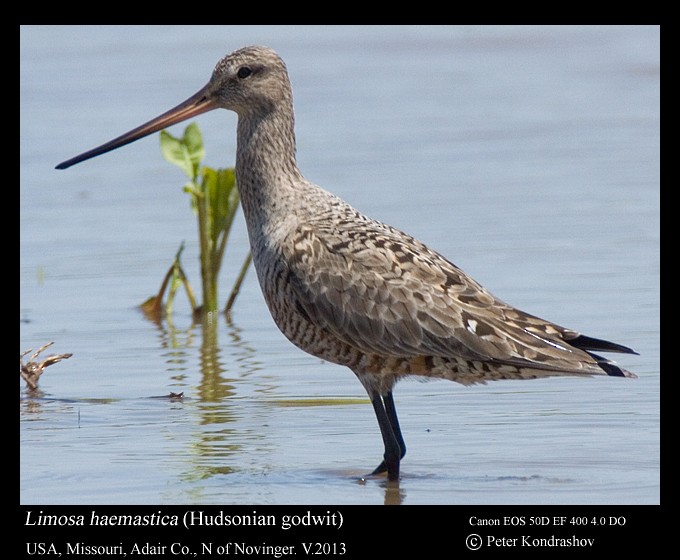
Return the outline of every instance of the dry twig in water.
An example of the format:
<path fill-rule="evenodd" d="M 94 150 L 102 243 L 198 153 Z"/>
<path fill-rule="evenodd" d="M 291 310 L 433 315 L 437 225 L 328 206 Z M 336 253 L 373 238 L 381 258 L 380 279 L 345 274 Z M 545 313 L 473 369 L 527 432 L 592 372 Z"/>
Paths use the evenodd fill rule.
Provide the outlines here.
<path fill-rule="evenodd" d="M 23 359 L 28 353 L 32 352 L 32 349 L 29 349 L 20 354 L 20 374 L 27 384 L 30 390 L 35 390 L 38 386 L 38 380 L 46 367 L 73 356 L 69 353 L 49 356 L 41 362 L 35 361 L 39 354 L 54 343 L 50 342 L 41 347 L 31 355 L 28 363 L 24 364 Z"/>

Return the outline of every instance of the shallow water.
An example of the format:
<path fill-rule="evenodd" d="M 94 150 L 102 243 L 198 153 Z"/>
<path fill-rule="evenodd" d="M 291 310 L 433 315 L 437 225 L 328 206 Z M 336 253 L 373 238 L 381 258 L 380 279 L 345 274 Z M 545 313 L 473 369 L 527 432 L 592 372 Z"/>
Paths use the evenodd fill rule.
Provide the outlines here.
<path fill-rule="evenodd" d="M 56 341 L 46 353 L 72 352 L 74 356 L 45 370 L 37 397 L 20 388 L 20 500 L 22 504 L 547 504 L 655 504 L 659 502 L 659 29 L 655 27 L 309 27 L 25 27 L 21 29 L 20 351 Z M 182 261 L 194 285 L 199 286 L 195 221 L 183 190 L 184 176 L 163 160 L 153 137 L 59 173 L 54 165 L 127 130 L 180 102 L 206 82 L 217 59 L 236 48 L 251 43 L 269 44 L 286 59 L 295 93 L 299 165 L 306 175 L 370 215 L 412 233 L 451 259 L 505 301 L 566 326 L 635 348 L 641 354 L 617 359 L 640 378 L 557 379 L 505 382 L 470 388 L 439 381 L 401 383 L 394 392 L 408 449 L 398 490 L 379 479 L 362 479 L 381 459 L 382 443 L 369 401 L 351 371 L 304 354 L 284 339 L 268 314 L 253 271 L 248 274 L 230 323 L 221 319 L 215 333 L 193 324 L 180 294 L 173 327 L 150 324 L 135 307 L 155 292 L 181 241 L 187 241 Z M 211 166 L 233 166 L 236 116 L 223 111 L 199 117 Z M 232 233 L 221 282 L 224 300 L 248 247 L 241 216 Z"/>

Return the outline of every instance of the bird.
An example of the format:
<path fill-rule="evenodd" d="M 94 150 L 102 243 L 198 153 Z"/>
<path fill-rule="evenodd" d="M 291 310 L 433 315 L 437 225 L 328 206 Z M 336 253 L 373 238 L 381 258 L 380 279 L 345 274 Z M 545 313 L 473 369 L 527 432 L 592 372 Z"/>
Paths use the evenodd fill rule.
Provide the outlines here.
<path fill-rule="evenodd" d="M 389 481 L 399 481 L 401 463 L 406 450 L 392 391 L 398 380 L 411 376 L 450 380 L 463 385 L 483 384 L 493 380 L 602 375 L 633 378 L 638 376 L 599 354 L 608 352 L 638 354 L 629 347 L 585 335 L 517 309 L 498 298 L 444 256 L 400 230 L 365 215 L 340 198 L 305 178 L 297 166 L 292 87 L 285 62 L 272 48 L 256 45 L 239 49 L 219 60 L 207 84 L 184 102 L 144 124 L 100 146 L 57 165 L 60 170 L 115 149 L 194 116 L 222 107 L 237 114 L 236 178 L 258 281 L 275 324 L 294 345 L 318 358 L 348 367 L 362 384 L 372 404 L 385 448 L 381 462 L 369 475 L 386 475 Z"/>

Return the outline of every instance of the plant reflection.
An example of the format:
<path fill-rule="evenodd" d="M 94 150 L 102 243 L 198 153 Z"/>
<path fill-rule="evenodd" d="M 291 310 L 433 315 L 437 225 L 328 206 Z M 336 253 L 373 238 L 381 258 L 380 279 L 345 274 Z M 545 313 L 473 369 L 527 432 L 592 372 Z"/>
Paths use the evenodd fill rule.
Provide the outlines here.
<path fill-rule="evenodd" d="M 154 318 L 145 314 L 159 329 L 163 346 L 169 348 L 168 361 L 169 369 L 182 370 L 185 377 L 192 368 L 188 362 L 194 354 L 190 350 L 195 346 L 196 340 L 200 335 L 199 364 L 201 376 L 195 387 L 195 404 L 194 409 L 199 416 L 194 424 L 197 433 L 190 447 L 190 464 L 182 478 L 186 480 L 200 480 L 220 474 L 228 474 L 239 470 L 237 462 L 229 459 L 242 452 L 242 442 L 264 437 L 251 423 L 245 422 L 235 428 L 233 424 L 241 419 L 240 408 L 234 400 L 237 396 L 239 383 L 245 377 L 260 369 L 260 365 L 255 358 L 255 350 L 242 336 L 240 327 L 236 326 L 230 316 L 225 317 L 229 343 L 219 344 L 219 333 L 223 325 L 218 314 L 204 314 L 194 319 L 188 328 L 181 329 L 175 326 L 170 317 Z M 174 379 L 179 382 L 179 376 Z"/>

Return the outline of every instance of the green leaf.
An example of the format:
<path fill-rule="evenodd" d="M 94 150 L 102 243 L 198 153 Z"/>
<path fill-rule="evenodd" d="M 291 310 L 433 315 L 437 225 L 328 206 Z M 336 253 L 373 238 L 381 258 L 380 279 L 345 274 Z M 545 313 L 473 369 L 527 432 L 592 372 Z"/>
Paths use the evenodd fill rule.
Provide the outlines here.
<path fill-rule="evenodd" d="M 236 186 L 234 169 L 229 168 L 216 170 L 204 166 L 202 187 L 204 195 L 207 199 L 210 238 L 215 244 L 218 238 L 223 232 L 228 233 L 239 203 L 239 198 Z"/>
<path fill-rule="evenodd" d="M 166 131 L 160 131 L 160 146 L 163 157 L 169 162 L 181 168 L 190 179 L 194 179 L 194 167 L 187 146 L 183 142 Z"/>
<path fill-rule="evenodd" d="M 215 195 L 217 199 L 215 203 L 219 210 L 220 230 L 226 236 L 228 236 L 235 215 L 239 206 L 239 194 L 236 185 L 235 173 L 233 168 L 227 168 L 218 170 L 218 187 Z"/>
<path fill-rule="evenodd" d="M 182 142 L 186 147 L 188 152 L 188 156 L 192 164 L 192 168 L 193 174 L 191 178 L 194 179 L 198 176 L 198 172 L 201 162 L 205 156 L 205 151 L 203 143 L 202 135 L 197 123 L 190 123 L 185 129 Z"/>
<path fill-rule="evenodd" d="M 220 215 L 228 219 L 229 225 L 234 214 L 238 208 L 239 200 L 238 190 L 236 188 L 235 172 L 233 168 L 218 169 L 218 174 L 217 189 L 215 193 L 216 200 L 215 203 L 218 207 L 220 211 Z"/>

